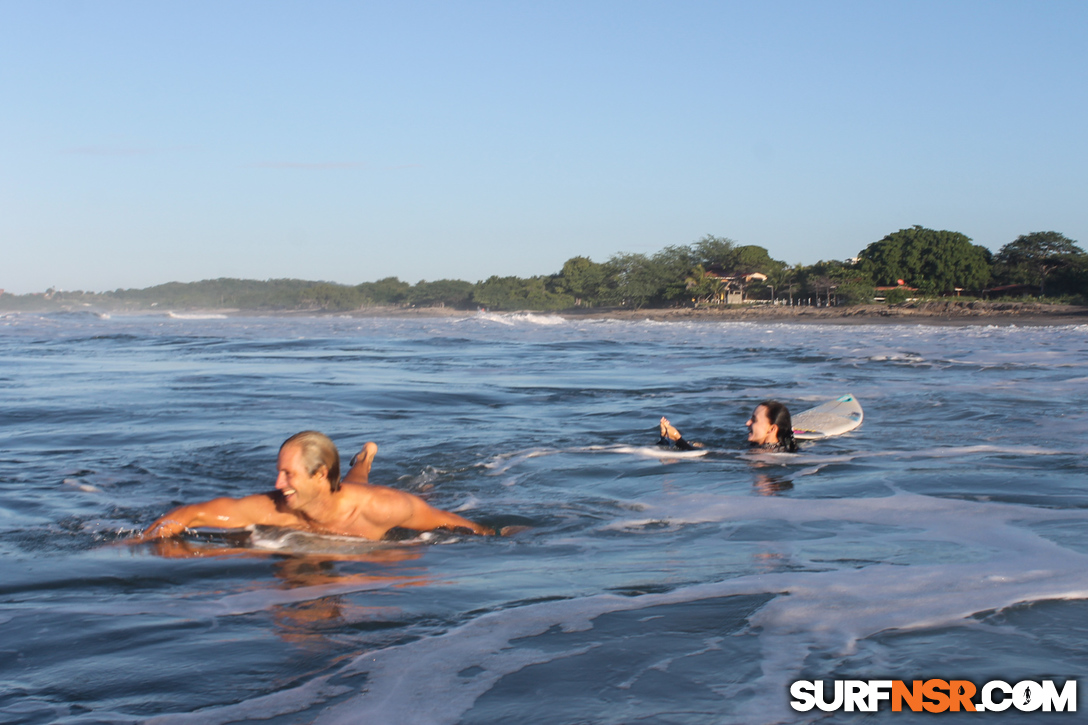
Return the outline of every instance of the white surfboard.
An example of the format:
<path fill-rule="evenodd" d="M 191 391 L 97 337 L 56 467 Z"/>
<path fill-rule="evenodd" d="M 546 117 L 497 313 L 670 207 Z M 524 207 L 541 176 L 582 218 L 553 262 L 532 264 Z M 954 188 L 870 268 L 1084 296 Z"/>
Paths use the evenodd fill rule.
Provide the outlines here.
<path fill-rule="evenodd" d="M 696 458 L 704 456 L 708 453 L 708 449 L 702 448 L 691 450 L 680 450 L 673 448 L 668 448 L 656 446 L 651 446 L 637 447 L 630 451 L 638 455 L 651 458 L 655 458 L 664 460 L 669 459 L 679 459 Z"/>
<path fill-rule="evenodd" d="M 332 554 L 343 555 L 366 554 L 391 546 L 389 542 L 368 540 L 358 537 L 323 534 L 260 524 L 247 527 L 250 533 L 250 544 L 252 548 L 295 554 Z"/>
<path fill-rule="evenodd" d="M 795 438 L 801 440 L 815 440 L 843 434 L 860 426 L 863 420 L 863 410 L 857 400 L 849 393 L 832 401 L 798 413 L 792 416 L 792 420 Z"/>
<path fill-rule="evenodd" d="M 607 452 L 611 453 L 632 454 L 644 457 L 662 459 L 677 459 L 696 458 L 704 456 L 710 451 L 704 447 L 693 450 L 682 450 L 661 446 L 637 446 L 616 445 L 612 446 L 590 446 L 583 450 Z"/>

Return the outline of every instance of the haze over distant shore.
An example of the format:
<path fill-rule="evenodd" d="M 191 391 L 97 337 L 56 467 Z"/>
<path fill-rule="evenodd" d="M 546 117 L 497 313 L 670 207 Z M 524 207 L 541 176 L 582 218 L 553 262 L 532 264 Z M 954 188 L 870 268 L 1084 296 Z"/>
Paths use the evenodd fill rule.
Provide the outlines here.
<path fill-rule="evenodd" d="M 781 322 L 811 324 L 854 324 L 999 325 L 1088 325 L 1088 306 L 1028 302 L 942 301 L 923 301 L 893 305 L 876 304 L 829 307 L 751 305 L 726 307 L 617 309 L 594 308 L 582 310 L 573 309 L 551 312 L 530 310 L 495 312 L 501 315 L 557 316 L 573 320 L 607 319 L 628 320 L 731 322 Z M 236 310 L 206 310 L 217 314 L 302 317 L 307 316 L 387 317 L 471 317 L 487 311 L 434 307 L 373 306 L 351 312 L 297 311 L 274 312 Z"/>

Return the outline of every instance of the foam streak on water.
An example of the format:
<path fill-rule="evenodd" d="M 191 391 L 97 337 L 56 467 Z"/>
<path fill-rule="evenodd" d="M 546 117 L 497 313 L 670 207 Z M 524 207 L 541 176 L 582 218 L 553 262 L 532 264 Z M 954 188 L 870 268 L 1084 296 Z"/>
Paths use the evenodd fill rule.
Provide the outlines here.
<path fill-rule="evenodd" d="M 788 708 L 788 684 L 798 678 L 965 678 L 975 681 L 1083 677 L 1088 663 L 1088 497 L 1086 493 L 1088 328 L 824 326 L 572 321 L 553 316 L 482 314 L 450 319 L 220 319 L 10 315 L 0 318 L 0 437 L 0 719 L 5 722 L 538 723 L 794 723 L 820 719 Z M 530 526 L 514 537 L 492 539 L 439 533 L 374 544 L 260 528 L 228 536 L 206 531 L 162 546 L 116 544 L 179 502 L 270 489 L 279 442 L 304 427 L 326 430 L 349 456 L 370 438 L 381 446 L 372 477 L 494 526 Z M 774 396 L 798 410 L 848 392 L 866 407 L 863 427 L 844 437 L 806 444 L 798 454 L 751 455 L 740 447 L 744 422 L 755 403 Z M 678 456 L 653 447 L 661 414 L 708 447 L 701 457 Z M 929 721 L 917 715 L 883 712 L 901 723 Z M 978 716 L 945 714 L 949 723 Z"/>

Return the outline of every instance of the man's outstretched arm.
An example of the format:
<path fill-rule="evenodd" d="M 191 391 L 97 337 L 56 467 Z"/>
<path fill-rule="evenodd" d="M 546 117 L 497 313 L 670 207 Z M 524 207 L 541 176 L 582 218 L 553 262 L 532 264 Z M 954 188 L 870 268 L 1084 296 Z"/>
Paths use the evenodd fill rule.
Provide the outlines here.
<path fill-rule="evenodd" d="M 394 527 L 398 527 L 421 531 L 428 531 L 440 528 L 464 528 L 480 535 L 494 535 L 494 530 L 453 513 L 432 507 L 421 498 L 413 494 L 382 486 L 371 486 L 369 492 L 369 502 L 365 516 L 372 524 L 382 529 L 382 533 Z"/>
<path fill-rule="evenodd" d="M 412 516 L 400 526 L 417 530 L 432 530 L 438 528 L 463 528 L 468 529 L 479 535 L 495 535 L 494 529 L 476 523 L 457 514 L 432 507 L 421 499 L 414 496 Z"/>
<path fill-rule="evenodd" d="M 176 536 L 187 529 L 199 527 L 225 528 L 240 528 L 254 524 L 265 522 L 269 515 L 275 513 L 275 505 L 270 496 L 266 494 L 257 494 L 238 499 L 225 497 L 179 507 L 161 517 L 145 530 L 137 539 L 141 541 Z"/>

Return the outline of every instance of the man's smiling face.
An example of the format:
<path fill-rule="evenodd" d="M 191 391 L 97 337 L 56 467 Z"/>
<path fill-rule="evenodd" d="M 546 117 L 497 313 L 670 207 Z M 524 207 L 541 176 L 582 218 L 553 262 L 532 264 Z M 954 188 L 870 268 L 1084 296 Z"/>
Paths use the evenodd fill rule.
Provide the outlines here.
<path fill-rule="evenodd" d="M 278 473 L 275 487 L 282 492 L 285 505 L 292 510 L 301 509 L 324 494 L 331 491 L 325 466 L 320 466 L 312 476 L 304 464 L 301 446 L 292 444 L 282 448 L 278 457 Z"/>

